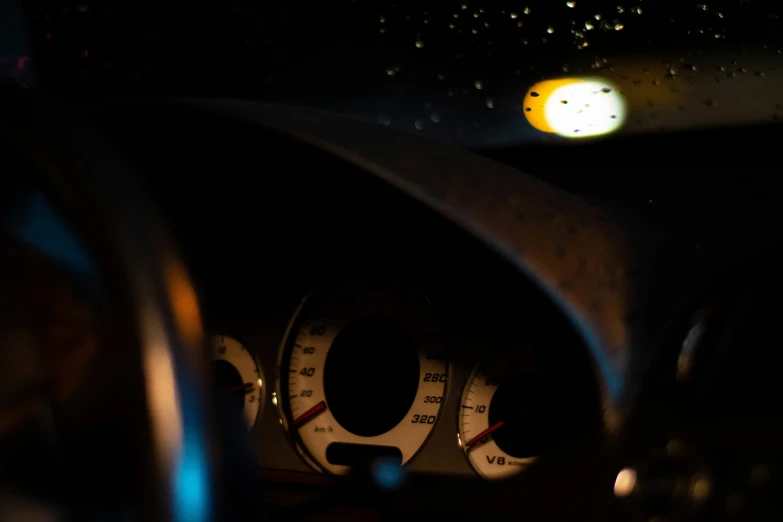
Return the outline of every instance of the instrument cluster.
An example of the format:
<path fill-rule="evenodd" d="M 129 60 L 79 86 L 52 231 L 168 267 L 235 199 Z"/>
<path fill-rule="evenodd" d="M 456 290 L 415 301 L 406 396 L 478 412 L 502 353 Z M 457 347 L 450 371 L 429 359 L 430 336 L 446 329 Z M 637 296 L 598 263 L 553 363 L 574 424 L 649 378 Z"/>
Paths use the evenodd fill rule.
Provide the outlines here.
<path fill-rule="evenodd" d="M 267 336 L 269 346 L 247 347 L 227 332 L 213 336 L 216 382 L 234 394 L 267 457 L 262 464 L 273 468 L 341 475 L 358 466 L 368 466 L 381 460 L 418 471 L 474 474 L 487 479 L 504 479 L 521 473 L 558 445 L 578 441 L 591 393 L 584 393 L 583 366 L 578 354 L 582 346 L 574 346 L 561 331 L 549 332 L 532 311 L 527 320 L 510 322 L 459 291 L 442 295 L 419 276 L 369 271 L 331 275 L 303 297 L 273 346 L 274 335 Z M 292 465 L 285 453 L 293 453 L 303 466 Z M 272 408 L 264 408 L 265 399 L 271 400 Z M 572 356 L 571 364 L 557 365 Z M 448 315 L 458 309 L 459 319 Z M 267 368 L 256 361 L 265 359 Z"/>

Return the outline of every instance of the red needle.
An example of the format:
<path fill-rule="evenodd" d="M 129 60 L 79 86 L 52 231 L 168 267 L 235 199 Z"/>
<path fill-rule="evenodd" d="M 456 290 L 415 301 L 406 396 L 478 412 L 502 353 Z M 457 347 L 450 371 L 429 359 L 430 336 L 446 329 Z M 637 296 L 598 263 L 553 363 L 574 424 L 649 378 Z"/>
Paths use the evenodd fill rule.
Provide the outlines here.
<path fill-rule="evenodd" d="M 476 436 L 471 439 L 466 443 L 466 447 L 470 447 L 474 445 L 482 439 L 492 433 L 498 429 L 503 426 L 504 422 L 500 421 L 486 429 L 481 432 Z"/>
<path fill-rule="evenodd" d="M 321 413 L 326 410 L 326 405 L 325 401 L 321 401 L 301 415 L 294 420 L 294 425 L 298 427 L 303 425 L 311 420 Z"/>
<path fill-rule="evenodd" d="M 244 383 L 244 384 L 237 386 L 231 388 L 230 391 L 233 392 L 245 390 L 247 390 L 254 386 L 254 384 L 252 383 Z"/>

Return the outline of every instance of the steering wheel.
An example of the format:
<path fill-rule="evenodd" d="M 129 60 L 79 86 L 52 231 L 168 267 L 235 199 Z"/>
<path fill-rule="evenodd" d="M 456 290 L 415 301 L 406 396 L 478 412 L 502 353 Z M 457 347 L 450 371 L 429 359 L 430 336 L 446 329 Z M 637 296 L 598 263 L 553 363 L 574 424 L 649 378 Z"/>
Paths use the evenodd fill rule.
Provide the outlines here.
<path fill-rule="evenodd" d="M 222 458 L 218 452 L 220 436 L 209 416 L 211 398 L 205 394 L 207 361 L 196 295 L 186 271 L 162 225 L 136 184 L 133 173 L 77 115 L 51 107 L 31 92 L 5 85 L 0 96 L 0 141 L 6 158 L 3 190 L 29 183 L 55 206 L 86 247 L 96 268 L 105 314 L 89 343 L 96 350 L 74 350 L 72 335 L 63 332 L 57 310 L 73 311 L 71 302 L 47 295 L 43 281 L 58 281 L 58 268 L 20 243 L 4 241 L 0 253 L 0 268 L 19 272 L 3 274 L 0 301 L 16 303 L 7 310 L 0 327 L 6 358 L 34 346 L 36 358 L 19 371 L 33 376 L 17 386 L 4 381 L 0 393 L 0 433 L 3 461 L 0 470 L 4 506 L 43 506 L 81 518 L 208 521 L 222 510 L 215 473 Z"/>

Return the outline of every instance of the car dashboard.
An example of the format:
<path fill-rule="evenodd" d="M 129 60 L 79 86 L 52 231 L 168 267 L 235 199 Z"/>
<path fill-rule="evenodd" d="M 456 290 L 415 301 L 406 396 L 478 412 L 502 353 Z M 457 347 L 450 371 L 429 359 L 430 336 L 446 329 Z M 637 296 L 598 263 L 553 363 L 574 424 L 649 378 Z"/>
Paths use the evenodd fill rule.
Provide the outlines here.
<path fill-rule="evenodd" d="M 251 354 L 257 367 L 225 381 L 230 389 L 261 380 L 262 386 L 250 386 L 245 396 L 262 468 L 293 473 L 344 473 L 348 467 L 388 453 L 412 471 L 470 476 L 514 474 L 529 466 L 544 447 L 584 444 L 601 415 L 601 392 L 593 376 L 596 371 L 579 337 L 539 288 L 518 277 L 503 260 L 448 221 L 397 190 L 351 166 L 312 150 L 305 154 L 293 140 L 267 134 L 252 137 L 244 127 L 218 144 L 195 146 L 204 153 L 184 157 L 155 135 L 147 135 L 144 145 L 135 140 L 134 149 L 156 158 L 143 169 L 184 253 L 199 290 L 208 330 L 217 342 L 215 357 L 242 368 L 242 352 Z M 521 424 L 524 414 L 538 416 L 524 446 L 509 454 L 492 445 L 495 453 L 470 440 L 498 422 L 499 408 L 488 416 L 487 407 L 498 382 L 485 390 L 487 378 L 505 382 L 505 374 L 526 374 L 525 382 L 508 384 L 531 392 L 505 391 L 508 395 L 540 397 L 526 405 L 511 399 L 509 407 Z M 278 177 L 263 158 L 266 148 L 276 149 L 288 174 Z M 210 120 L 185 125 L 179 116 L 177 129 L 201 141 Z M 223 173 L 217 178 L 194 174 L 205 170 Z M 310 419 L 302 417 L 321 404 L 327 405 Z M 557 362 L 565 357 L 572 361 L 565 372 Z M 407 345 L 410 350 L 403 362 L 397 352 Z M 520 365 L 515 372 L 504 367 L 510 364 Z M 180 135 L 189 148 L 196 145 Z M 156 146 L 168 148 L 162 156 Z"/>
<path fill-rule="evenodd" d="M 776 512 L 768 498 L 779 488 L 780 440 L 766 434 L 779 432 L 774 371 L 760 372 L 770 354 L 757 348 L 751 360 L 740 355 L 750 346 L 759 346 L 774 319 L 779 233 L 755 172 L 732 188 L 706 184 L 713 171 L 733 168 L 719 157 L 698 157 L 702 169 L 685 179 L 691 163 L 664 171 L 658 163 L 638 164 L 652 146 L 684 150 L 693 136 L 705 137 L 732 157 L 768 152 L 757 138 L 777 135 L 775 125 L 745 130 L 741 142 L 733 129 L 513 150 L 472 153 L 329 113 L 253 103 L 185 100 L 93 107 L 90 118 L 141 175 L 140 182 L 162 213 L 196 284 L 212 357 L 213 381 L 227 407 L 242 415 L 253 453 L 266 479 L 265 497 L 273 504 L 298 504 L 312 488 L 329 488 L 352 468 L 366 468 L 378 487 L 392 489 L 422 476 L 439 480 L 455 514 L 466 508 L 470 498 L 446 492 L 450 480 L 468 480 L 501 504 L 532 499 L 536 491 L 580 490 L 579 499 L 613 499 L 609 511 L 625 515 L 721 517 Z M 713 395 L 705 389 L 744 389 L 755 382 L 754 394 Z M 595 164 L 579 168 L 585 157 L 597 158 Z M 549 512 L 569 513 L 576 503 Z M 740 215 L 725 215 L 732 202 Z M 679 181 L 679 191 L 664 191 Z"/>

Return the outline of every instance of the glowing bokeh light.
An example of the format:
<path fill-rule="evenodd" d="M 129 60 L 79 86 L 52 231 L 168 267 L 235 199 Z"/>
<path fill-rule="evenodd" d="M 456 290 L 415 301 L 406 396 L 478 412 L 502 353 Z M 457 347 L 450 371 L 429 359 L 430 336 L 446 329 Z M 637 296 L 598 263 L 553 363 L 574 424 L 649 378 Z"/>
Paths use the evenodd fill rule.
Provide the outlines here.
<path fill-rule="evenodd" d="M 624 468 L 617 475 L 614 487 L 615 496 L 620 497 L 626 497 L 632 493 L 636 485 L 637 477 L 636 471 L 631 468 Z"/>
<path fill-rule="evenodd" d="M 399 488 L 403 485 L 405 478 L 405 470 L 401 467 L 399 459 L 389 458 L 380 458 L 373 464 L 372 475 L 377 487 L 386 490 L 394 490 Z"/>
<path fill-rule="evenodd" d="M 528 122 L 537 130 L 570 138 L 580 138 L 596 136 L 612 133 L 622 127 L 626 117 L 626 102 L 619 90 L 612 83 L 600 78 L 565 78 L 540 82 L 531 87 L 523 100 L 523 112 Z"/>

